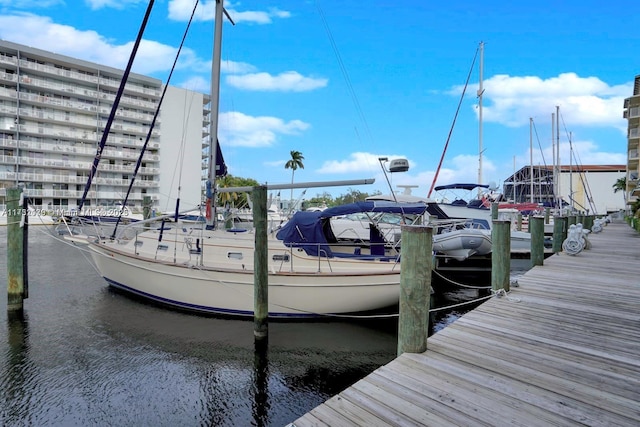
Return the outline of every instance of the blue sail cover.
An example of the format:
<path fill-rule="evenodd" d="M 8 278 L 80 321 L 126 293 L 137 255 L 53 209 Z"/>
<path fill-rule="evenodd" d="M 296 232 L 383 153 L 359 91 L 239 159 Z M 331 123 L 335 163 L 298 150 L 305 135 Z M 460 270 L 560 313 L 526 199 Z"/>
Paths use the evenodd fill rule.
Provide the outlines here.
<path fill-rule="evenodd" d="M 337 242 L 330 225 L 330 218 L 355 213 L 392 213 L 412 215 L 422 215 L 428 207 L 425 203 L 399 203 L 384 201 L 364 201 L 332 207 L 319 212 L 297 211 L 293 216 L 277 233 L 276 237 L 289 247 L 298 247 L 304 249 L 307 254 L 314 256 L 319 255 L 329 257 L 333 256 L 328 244 Z"/>
<path fill-rule="evenodd" d="M 435 191 L 448 190 L 448 189 L 455 190 L 466 190 L 470 191 L 474 189 L 479 187 L 482 188 L 489 188 L 489 185 L 478 184 L 470 183 L 458 183 L 454 184 L 450 184 L 446 185 L 438 186 L 435 187 Z"/>

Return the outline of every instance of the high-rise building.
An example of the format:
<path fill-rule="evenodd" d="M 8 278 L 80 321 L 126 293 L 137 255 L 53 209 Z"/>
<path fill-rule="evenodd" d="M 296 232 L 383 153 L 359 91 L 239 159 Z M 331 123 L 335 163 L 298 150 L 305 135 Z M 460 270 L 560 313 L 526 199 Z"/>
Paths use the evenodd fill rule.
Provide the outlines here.
<path fill-rule="evenodd" d="M 5 205 L 6 188 L 22 185 L 32 207 L 52 211 L 70 211 L 79 206 L 99 144 L 102 138 L 124 71 L 14 43 L 0 40 L 0 207 Z M 202 153 L 207 144 L 209 111 L 209 95 L 169 86 L 150 137 L 128 200 L 128 206 L 135 211 L 141 211 L 143 198 L 149 195 L 156 211 L 175 210 L 175 200 L 179 197 L 183 208 L 193 207 L 201 203 Z M 121 204 L 128 190 L 135 167 L 150 129 L 164 86 L 159 79 L 131 73 L 126 84 L 91 187 L 84 203 L 85 207 L 114 207 Z"/>
<path fill-rule="evenodd" d="M 626 184 L 627 200 L 627 206 L 635 203 L 640 195 L 640 183 L 639 179 L 640 165 L 639 147 L 640 141 L 640 74 L 635 77 L 633 96 L 625 99 L 624 104 L 623 117 L 627 119 L 628 123 L 628 148 Z"/>

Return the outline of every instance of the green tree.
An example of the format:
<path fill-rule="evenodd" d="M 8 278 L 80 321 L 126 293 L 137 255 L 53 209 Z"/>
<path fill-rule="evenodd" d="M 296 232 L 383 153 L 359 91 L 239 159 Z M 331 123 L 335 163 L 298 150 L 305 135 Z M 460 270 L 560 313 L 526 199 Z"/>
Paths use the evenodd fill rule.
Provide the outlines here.
<path fill-rule="evenodd" d="M 309 199 L 305 201 L 305 208 L 314 207 L 318 207 L 325 206 L 330 207 L 336 205 L 332 196 L 329 192 L 324 192 L 321 194 L 316 194 L 316 196 Z"/>
<path fill-rule="evenodd" d="M 337 197 L 336 197 L 335 201 L 336 205 L 346 204 L 355 202 L 359 201 L 363 201 L 367 198 L 373 195 L 377 195 L 381 194 L 378 190 L 372 194 L 349 188 L 347 194 L 343 194 Z"/>
<path fill-rule="evenodd" d="M 291 150 L 290 153 L 291 158 L 287 161 L 285 165 L 285 169 L 292 169 L 292 176 L 291 181 L 292 187 L 294 180 L 294 175 L 295 171 L 299 168 L 304 169 L 304 165 L 303 163 L 304 157 L 301 152 L 295 150 Z M 291 188 L 290 202 L 293 203 L 293 188 Z"/>
<path fill-rule="evenodd" d="M 219 188 L 238 187 L 252 187 L 260 185 L 255 179 L 249 178 L 237 177 L 230 174 L 218 179 Z M 230 193 L 224 193 L 218 192 L 218 206 L 224 206 L 229 201 L 233 207 L 242 207 L 248 205 L 247 193 L 238 193 L 234 192 Z"/>

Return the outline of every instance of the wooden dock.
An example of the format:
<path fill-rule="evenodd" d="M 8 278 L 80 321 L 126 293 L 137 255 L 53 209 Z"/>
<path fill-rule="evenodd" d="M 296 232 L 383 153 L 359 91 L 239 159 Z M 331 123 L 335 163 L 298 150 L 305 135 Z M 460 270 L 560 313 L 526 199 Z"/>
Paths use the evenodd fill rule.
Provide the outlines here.
<path fill-rule="evenodd" d="M 591 248 L 573 256 L 561 254 L 545 259 L 544 265 L 529 270 L 507 296 L 491 299 L 429 338 L 426 352 L 419 354 L 403 354 L 293 422 L 291 426 L 411 426 L 422 425 L 445 426 L 457 425 L 520 426 L 640 426 L 640 235 L 626 224 L 619 222 L 607 225 L 601 233 L 590 235 Z"/>

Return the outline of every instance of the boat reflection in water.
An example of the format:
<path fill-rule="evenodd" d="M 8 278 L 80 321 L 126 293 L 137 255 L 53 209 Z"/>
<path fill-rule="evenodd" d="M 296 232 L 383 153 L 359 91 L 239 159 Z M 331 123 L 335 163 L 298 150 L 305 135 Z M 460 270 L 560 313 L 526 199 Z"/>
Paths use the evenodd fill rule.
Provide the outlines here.
<path fill-rule="evenodd" d="M 373 320 L 332 319 L 328 321 L 270 322 L 267 346 L 254 347 L 253 321 L 193 315 L 166 309 L 128 297 L 105 286 L 102 279 L 69 243 L 55 239 L 49 231 L 32 228 L 29 235 L 30 294 L 25 303 L 25 315 L 21 318 L 0 320 L 0 352 L 2 356 L 0 380 L 0 417 L 4 425 L 269 425 L 286 425 L 395 357 L 397 345 L 397 318 Z M 6 257 L 0 257 L 0 276 L 6 276 Z M 437 322 L 454 320 L 439 312 Z M 0 299 L 0 310 L 6 311 L 6 299 Z M 0 241 L 6 241 L 6 231 L 0 230 Z M 81 256 L 89 256 L 85 250 L 80 249 Z"/>

